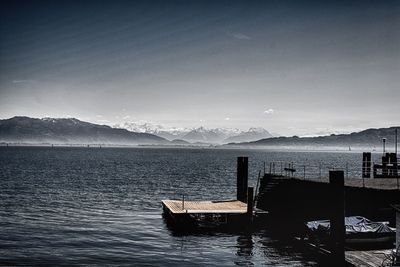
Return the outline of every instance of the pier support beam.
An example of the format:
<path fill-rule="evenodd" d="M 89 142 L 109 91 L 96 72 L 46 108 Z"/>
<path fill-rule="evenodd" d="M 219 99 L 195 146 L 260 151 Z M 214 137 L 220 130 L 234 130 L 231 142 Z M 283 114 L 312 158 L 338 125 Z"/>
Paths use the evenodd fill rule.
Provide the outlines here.
<path fill-rule="evenodd" d="M 248 157 L 238 157 L 237 160 L 237 200 L 247 203 L 247 197 L 248 177 Z"/>
<path fill-rule="evenodd" d="M 253 208 L 254 202 L 253 204 L 254 198 L 254 191 L 253 187 L 248 187 L 247 190 L 247 214 L 249 218 L 249 221 L 252 222 L 253 216 Z"/>
<path fill-rule="evenodd" d="M 345 206 L 344 175 L 344 171 L 329 171 L 330 192 L 331 212 L 330 224 L 331 246 L 332 259 L 336 265 L 333 266 L 345 266 L 345 253 L 344 249 L 345 239 Z"/>

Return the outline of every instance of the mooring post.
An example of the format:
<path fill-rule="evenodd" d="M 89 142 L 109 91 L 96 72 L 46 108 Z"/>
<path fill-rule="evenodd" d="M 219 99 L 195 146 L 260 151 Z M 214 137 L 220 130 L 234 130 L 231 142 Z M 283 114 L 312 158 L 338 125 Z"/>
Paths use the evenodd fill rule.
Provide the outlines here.
<path fill-rule="evenodd" d="M 389 174 L 390 177 L 396 177 L 398 176 L 397 163 L 397 158 L 396 153 L 389 153 L 389 159 L 390 163 Z"/>
<path fill-rule="evenodd" d="M 253 187 L 248 187 L 247 190 L 247 214 L 250 222 L 252 221 L 253 217 L 253 198 L 254 192 Z"/>
<path fill-rule="evenodd" d="M 389 173 L 388 170 L 389 157 L 389 153 L 385 153 L 383 157 L 382 155 L 382 176 L 385 178 L 387 178 Z"/>
<path fill-rule="evenodd" d="M 237 200 L 244 202 L 248 201 L 247 200 L 247 196 L 248 178 L 248 157 L 238 157 L 237 160 Z"/>
<path fill-rule="evenodd" d="M 330 201 L 332 204 L 332 209 L 330 221 L 331 252 L 332 258 L 335 264 L 334 266 L 345 266 L 345 253 L 344 249 L 345 237 L 345 202 L 344 179 L 344 171 L 329 171 L 330 195 Z"/>
<path fill-rule="evenodd" d="M 182 210 L 184 210 L 184 206 L 185 198 L 184 194 L 182 194 Z"/>

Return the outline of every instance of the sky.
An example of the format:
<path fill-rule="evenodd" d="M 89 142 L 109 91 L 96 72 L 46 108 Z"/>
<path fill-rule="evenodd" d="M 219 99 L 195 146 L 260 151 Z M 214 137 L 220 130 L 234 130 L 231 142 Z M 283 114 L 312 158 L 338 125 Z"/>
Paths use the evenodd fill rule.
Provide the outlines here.
<path fill-rule="evenodd" d="M 244 129 L 251 127 L 261 127 L 282 135 L 323 135 L 333 133 L 345 133 L 364 129 L 400 125 L 400 1 L 141 1 L 16 1 L 0 2 L 0 118 L 5 119 L 15 116 L 46 117 L 73 117 L 92 122 L 111 125 L 126 122 L 149 122 L 172 127 L 228 127 Z"/>

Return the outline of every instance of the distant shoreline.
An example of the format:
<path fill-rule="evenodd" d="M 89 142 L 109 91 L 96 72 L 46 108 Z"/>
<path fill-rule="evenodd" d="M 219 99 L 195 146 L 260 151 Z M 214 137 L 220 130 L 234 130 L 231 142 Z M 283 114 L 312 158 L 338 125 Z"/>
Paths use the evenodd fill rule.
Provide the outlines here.
<path fill-rule="evenodd" d="M 332 146 L 314 147 L 292 146 L 251 146 L 229 145 L 173 145 L 169 144 L 163 145 L 154 145 L 150 144 L 146 145 L 129 145 L 107 144 L 59 144 L 37 143 L 0 143 L 0 147 L 33 147 L 56 148 L 91 148 L 95 149 L 108 148 L 133 148 L 156 149 L 207 149 L 230 150 L 260 150 L 277 151 L 300 152 L 335 152 L 358 153 L 362 152 L 369 151 L 373 153 L 382 153 L 382 151 L 376 150 L 372 150 L 371 147 L 353 147 L 349 152 L 348 147 Z"/>

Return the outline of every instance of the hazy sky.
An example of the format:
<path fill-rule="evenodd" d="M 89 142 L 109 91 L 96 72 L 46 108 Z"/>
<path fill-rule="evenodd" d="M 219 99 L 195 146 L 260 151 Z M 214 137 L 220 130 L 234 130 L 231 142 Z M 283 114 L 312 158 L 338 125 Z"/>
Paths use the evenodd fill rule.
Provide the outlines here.
<path fill-rule="evenodd" d="M 0 9 L 0 118 L 8 118 L 16 115 L 62 117 L 70 116 L 93 122 L 111 124 L 127 121 L 148 121 L 169 126 L 192 127 L 203 125 L 207 127 L 263 127 L 271 131 L 286 135 L 352 131 L 370 127 L 386 127 L 400 124 L 400 1 L 265 1 L 261 2 L 219 1 L 22 1 L 1 1 Z"/>

